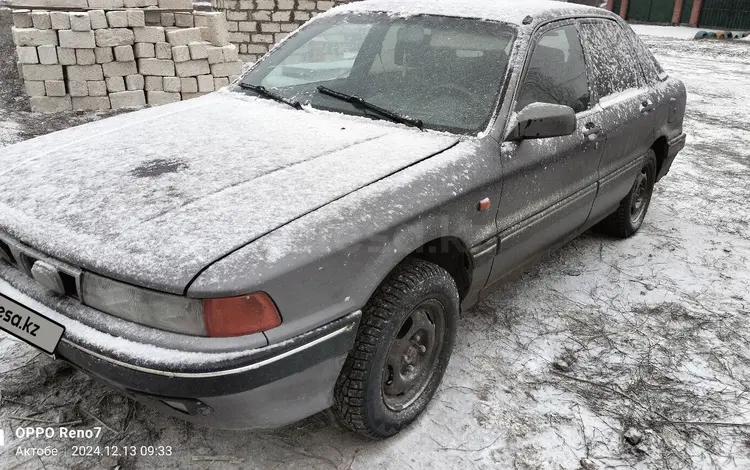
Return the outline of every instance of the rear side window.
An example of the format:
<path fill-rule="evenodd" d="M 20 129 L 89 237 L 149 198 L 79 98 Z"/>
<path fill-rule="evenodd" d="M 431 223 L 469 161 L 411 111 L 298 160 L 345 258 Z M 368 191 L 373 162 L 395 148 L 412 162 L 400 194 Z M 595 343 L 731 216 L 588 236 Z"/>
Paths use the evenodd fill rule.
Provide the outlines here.
<path fill-rule="evenodd" d="M 632 42 L 638 56 L 641 60 L 641 65 L 647 82 L 651 84 L 661 80 L 666 77 L 664 70 L 649 49 L 637 35 L 631 30 L 629 32 L 629 36 Z"/>
<path fill-rule="evenodd" d="M 563 105 L 572 107 L 576 113 L 589 109 L 590 99 L 590 94 L 586 67 L 583 52 L 576 27 L 573 24 L 548 31 L 541 36 L 534 48 L 528 69 L 522 85 L 515 110 L 520 110 L 527 105 L 537 102 Z"/>
<path fill-rule="evenodd" d="M 624 91 L 633 88 L 638 88 L 640 84 L 639 78 L 641 71 L 639 60 L 624 30 L 615 21 L 601 21 L 581 24 L 581 34 L 583 41 L 587 48 L 589 61 L 593 72 L 594 88 L 600 98 Z"/>

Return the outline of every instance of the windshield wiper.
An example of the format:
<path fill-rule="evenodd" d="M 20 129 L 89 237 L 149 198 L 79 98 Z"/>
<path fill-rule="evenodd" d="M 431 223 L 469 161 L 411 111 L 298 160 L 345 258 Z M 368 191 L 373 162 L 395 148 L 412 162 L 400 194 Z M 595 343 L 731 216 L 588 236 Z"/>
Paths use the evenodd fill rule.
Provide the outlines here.
<path fill-rule="evenodd" d="M 419 129 L 423 130 L 424 125 L 422 120 L 416 119 L 401 115 L 393 111 L 388 110 L 366 101 L 362 98 L 355 95 L 346 94 L 326 87 L 321 85 L 316 88 L 319 92 L 332 97 L 352 104 L 356 107 L 362 108 L 373 111 L 386 117 L 395 122 L 419 128 Z"/>
<path fill-rule="evenodd" d="M 261 85 L 257 85 L 240 82 L 239 86 L 244 89 L 248 89 L 257 93 L 260 95 L 274 100 L 288 105 L 296 109 L 301 110 L 303 105 L 298 101 L 293 101 L 271 91 L 267 89 Z"/>

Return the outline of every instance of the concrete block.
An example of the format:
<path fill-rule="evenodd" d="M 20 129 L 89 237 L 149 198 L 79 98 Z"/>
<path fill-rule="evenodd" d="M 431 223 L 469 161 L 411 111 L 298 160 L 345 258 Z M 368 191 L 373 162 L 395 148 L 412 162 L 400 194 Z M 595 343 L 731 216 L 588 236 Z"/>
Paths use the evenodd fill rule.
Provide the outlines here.
<path fill-rule="evenodd" d="M 76 59 L 76 64 L 81 65 L 92 65 L 97 63 L 96 58 L 95 49 L 75 49 Z"/>
<path fill-rule="evenodd" d="M 91 30 L 91 25 L 90 18 L 88 12 L 72 12 L 69 14 L 70 20 L 71 30 L 76 31 L 87 31 Z"/>
<path fill-rule="evenodd" d="M 70 96 L 77 97 L 88 96 L 89 92 L 88 90 L 88 86 L 86 81 L 78 80 L 70 80 L 67 82 L 67 86 Z"/>
<path fill-rule="evenodd" d="M 97 29 L 101 29 L 108 28 L 108 24 L 104 10 L 92 10 L 88 12 L 91 24 L 91 28 L 96 30 Z"/>
<path fill-rule="evenodd" d="M 175 63 L 171 60 L 158 59 L 154 58 L 154 59 L 148 58 L 150 59 L 138 59 L 138 68 L 141 74 L 145 75 L 162 76 L 175 76 Z"/>
<path fill-rule="evenodd" d="M 163 90 L 167 92 L 181 92 L 181 79 L 178 77 L 163 77 Z"/>
<path fill-rule="evenodd" d="M 132 28 L 133 27 L 145 27 L 145 16 L 143 10 L 136 10 L 132 9 L 130 10 L 126 10 L 128 21 L 128 26 Z"/>
<path fill-rule="evenodd" d="M 145 24 L 148 26 L 161 26 L 161 16 L 160 18 L 161 13 L 157 10 L 148 10 L 148 9 L 144 11 Z"/>
<path fill-rule="evenodd" d="M 66 95 L 65 82 L 62 80 L 50 80 L 44 82 L 45 86 L 46 94 L 48 96 L 62 97 Z"/>
<path fill-rule="evenodd" d="M 232 11 L 234 10 L 226 10 L 226 19 L 230 21 L 248 21 L 248 11 L 244 10 Z M 202 19 L 205 21 L 205 18 Z"/>
<path fill-rule="evenodd" d="M 168 43 L 165 42 L 155 43 L 155 57 L 158 59 L 172 59 L 172 46 Z"/>
<path fill-rule="evenodd" d="M 155 58 L 155 44 L 151 43 L 140 42 L 136 42 L 134 49 L 134 54 L 136 58 Z"/>
<path fill-rule="evenodd" d="M 231 44 L 222 47 L 222 50 L 224 58 L 223 62 L 233 62 L 239 60 L 237 48 L 235 45 Z"/>
<path fill-rule="evenodd" d="M 98 47 L 94 49 L 96 62 L 100 64 L 112 62 L 114 59 L 114 53 L 112 47 Z"/>
<path fill-rule="evenodd" d="M 124 28 L 128 26 L 127 11 L 108 11 L 105 15 L 107 19 L 110 28 Z"/>
<path fill-rule="evenodd" d="M 33 8 L 37 9 L 42 8 L 54 8 L 62 10 L 67 9 L 87 9 L 88 7 L 86 0 L 13 0 L 11 3 L 14 8 Z"/>
<path fill-rule="evenodd" d="M 93 31 L 83 31 L 61 30 L 59 31 L 60 45 L 61 47 L 70 48 L 92 48 L 96 47 Z"/>
<path fill-rule="evenodd" d="M 208 47 L 210 43 L 202 41 L 200 42 L 195 42 L 188 45 L 190 53 L 190 58 L 194 60 L 203 59 L 207 59 L 208 55 Z"/>
<path fill-rule="evenodd" d="M 163 91 L 163 82 L 164 78 L 177 78 L 175 77 L 171 77 L 149 76 L 145 76 L 145 82 L 144 86 L 146 91 Z"/>
<path fill-rule="evenodd" d="M 242 72 L 242 61 L 236 61 L 234 62 L 227 62 L 216 64 L 210 66 L 211 71 L 211 75 L 215 77 L 228 77 L 232 75 L 240 75 Z"/>
<path fill-rule="evenodd" d="M 135 60 L 134 52 L 132 46 L 128 45 L 121 46 L 114 46 L 114 52 L 115 60 L 122 62 L 129 62 Z"/>
<path fill-rule="evenodd" d="M 139 73 L 138 68 L 135 61 L 129 61 L 127 62 L 112 62 L 106 63 L 101 65 L 103 69 L 103 73 L 105 77 L 124 77 L 124 76 L 137 74 Z"/>
<path fill-rule="evenodd" d="M 57 46 L 53 45 L 46 45 L 37 47 L 37 52 L 40 64 L 50 65 L 58 63 L 57 52 Z"/>
<path fill-rule="evenodd" d="M 44 30 L 51 29 L 51 21 L 50 16 L 48 11 L 42 11 L 35 10 L 31 12 L 32 26 L 37 29 Z"/>
<path fill-rule="evenodd" d="M 68 48 L 57 47 L 57 51 L 58 61 L 61 65 L 77 65 L 76 49 Z"/>
<path fill-rule="evenodd" d="M 158 6 L 160 9 L 175 10 L 188 10 L 192 11 L 193 9 L 192 0 L 158 0 Z"/>
<path fill-rule="evenodd" d="M 172 47 L 172 59 L 176 62 L 184 62 L 190 60 L 190 54 L 189 47 L 185 45 L 181 46 L 176 46 Z"/>
<path fill-rule="evenodd" d="M 205 95 L 207 93 L 198 93 L 182 92 L 181 94 L 182 100 L 187 100 L 200 97 Z"/>
<path fill-rule="evenodd" d="M 16 48 L 17 56 L 19 61 L 24 64 L 38 64 L 39 60 L 37 52 L 37 48 L 33 46 L 22 46 Z"/>
<path fill-rule="evenodd" d="M 23 80 L 23 69 L 24 63 L 23 65 L 20 61 L 16 61 L 17 70 L 17 74 L 19 79 Z"/>
<path fill-rule="evenodd" d="M 31 11 L 26 9 L 21 9 L 12 11 L 13 25 L 16 28 L 33 28 L 33 23 L 31 15 Z"/>
<path fill-rule="evenodd" d="M 16 28 L 15 26 L 11 28 L 15 46 L 35 46 L 52 44 L 57 45 L 57 31 L 49 29 L 45 30 L 41 30 L 33 28 Z"/>
<path fill-rule="evenodd" d="M 179 13 L 175 12 L 174 15 L 175 22 L 175 26 L 182 28 L 190 28 L 194 27 L 194 19 L 192 13 Z"/>
<path fill-rule="evenodd" d="M 214 78 L 210 75 L 201 75 L 197 77 L 198 89 L 199 92 L 210 92 L 214 91 Z"/>
<path fill-rule="evenodd" d="M 280 24 L 276 23 L 265 23 L 261 24 L 261 32 L 268 33 L 276 33 L 281 31 Z M 253 29 L 249 29 L 248 31 L 255 31 L 254 27 Z M 241 32 L 244 29 L 240 28 Z"/>
<path fill-rule="evenodd" d="M 217 77 L 215 78 L 214 79 L 214 90 L 218 90 L 223 87 L 228 86 L 230 82 L 228 77 Z"/>
<path fill-rule="evenodd" d="M 46 92 L 45 87 L 45 81 L 24 81 L 25 90 L 28 97 L 35 96 L 45 96 Z"/>
<path fill-rule="evenodd" d="M 120 76 L 115 77 L 109 77 L 105 79 L 106 87 L 108 92 L 111 93 L 116 92 L 125 91 L 125 86 L 124 77 Z"/>
<path fill-rule="evenodd" d="M 179 102 L 181 99 L 181 94 L 176 92 L 171 93 L 162 91 L 147 91 L 147 96 L 148 104 L 153 106 L 157 106 L 172 103 Z"/>
<path fill-rule="evenodd" d="M 72 81 L 101 80 L 105 79 L 102 72 L 102 65 L 98 64 L 93 65 L 80 65 L 66 66 L 67 78 Z"/>
<path fill-rule="evenodd" d="M 207 47 L 207 59 L 210 65 L 212 64 L 224 62 L 224 55 L 222 47 L 212 46 Z"/>
<path fill-rule="evenodd" d="M 196 42 L 201 41 L 201 33 L 199 28 L 186 28 L 184 29 L 180 29 L 170 30 L 166 32 L 167 41 L 174 46 L 177 45 L 187 45 L 192 42 Z"/>
<path fill-rule="evenodd" d="M 166 41 L 164 28 L 160 26 L 147 26 L 134 28 L 133 29 L 136 43 L 153 43 L 164 42 Z"/>
<path fill-rule="evenodd" d="M 189 93 L 196 93 L 198 90 L 197 79 L 193 77 L 189 77 L 185 78 L 181 78 L 181 91 Z"/>
<path fill-rule="evenodd" d="M 206 18 L 207 25 L 204 31 L 205 37 L 204 39 L 216 46 L 224 46 L 229 44 L 229 35 L 225 18 L 221 12 L 206 12 L 201 15 Z"/>
<path fill-rule="evenodd" d="M 70 23 L 69 14 L 66 12 L 52 11 L 54 12 L 50 12 L 51 28 L 55 30 L 61 30 L 70 29 Z"/>
<path fill-rule="evenodd" d="M 111 47 L 123 45 L 130 45 L 134 44 L 134 34 L 132 30 L 127 28 L 111 28 L 107 29 L 101 29 L 94 31 L 96 46 L 101 47 Z"/>
<path fill-rule="evenodd" d="M 130 91 L 127 91 L 112 93 L 109 96 L 112 109 L 144 106 L 146 104 L 144 92 L 143 90 L 134 90 Z"/>
<path fill-rule="evenodd" d="M 135 74 L 133 75 L 129 75 L 125 77 L 126 90 L 144 90 L 144 76 L 139 74 Z"/>
<path fill-rule="evenodd" d="M 86 97 L 72 97 L 72 108 L 75 110 L 99 110 L 110 109 L 110 101 L 109 97 L 105 96 L 90 96 Z"/>
<path fill-rule="evenodd" d="M 88 87 L 88 95 L 93 97 L 106 96 L 107 92 L 106 82 L 102 80 L 103 81 L 90 81 L 86 82 Z"/>
<path fill-rule="evenodd" d="M 156 7 L 158 3 L 157 0 L 124 0 L 124 8 L 137 8 Z"/>
<path fill-rule="evenodd" d="M 191 77 L 201 75 L 206 75 L 212 72 L 206 59 L 202 59 L 200 60 L 192 60 L 175 64 L 176 75 L 180 77 Z M 219 65 L 215 63 L 212 67 Z"/>
<path fill-rule="evenodd" d="M 123 8 L 124 5 L 122 0 L 88 0 L 88 6 L 92 9 L 111 10 L 119 8 Z"/>
<path fill-rule="evenodd" d="M 72 110 L 71 98 L 69 96 L 61 97 L 38 96 L 30 97 L 31 112 L 48 113 L 60 112 Z"/>
<path fill-rule="evenodd" d="M 160 13 L 160 24 L 164 27 L 168 27 L 175 26 L 175 14 L 172 12 L 162 12 L 164 13 Z"/>
<path fill-rule="evenodd" d="M 55 80 L 63 80 L 63 71 L 61 65 L 24 64 L 23 69 L 23 76 L 24 80 L 38 81 Z"/>

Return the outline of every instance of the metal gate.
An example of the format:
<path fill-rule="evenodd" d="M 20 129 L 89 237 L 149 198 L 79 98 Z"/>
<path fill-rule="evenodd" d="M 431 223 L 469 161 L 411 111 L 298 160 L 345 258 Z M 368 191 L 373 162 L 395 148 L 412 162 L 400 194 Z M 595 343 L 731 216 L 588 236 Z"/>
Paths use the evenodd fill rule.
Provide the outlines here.
<path fill-rule="evenodd" d="M 671 23 L 674 8 L 675 0 L 631 0 L 628 9 L 628 19 L 630 20 L 654 23 Z"/>
<path fill-rule="evenodd" d="M 739 29 L 750 30 L 750 1 L 746 0 L 704 0 L 699 23 L 701 27 L 705 27 L 727 29 Z"/>
<path fill-rule="evenodd" d="M 655 23 L 671 23 L 675 0 L 630 0 L 628 7 L 627 20 Z M 621 0 L 615 0 L 613 6 L 613 11 L 618 14 L 620 13 Z M 692 0 L 685 0 L 686 4 L 692 5 Z M 686 16 L 689 17 L 689 10 Z"/>

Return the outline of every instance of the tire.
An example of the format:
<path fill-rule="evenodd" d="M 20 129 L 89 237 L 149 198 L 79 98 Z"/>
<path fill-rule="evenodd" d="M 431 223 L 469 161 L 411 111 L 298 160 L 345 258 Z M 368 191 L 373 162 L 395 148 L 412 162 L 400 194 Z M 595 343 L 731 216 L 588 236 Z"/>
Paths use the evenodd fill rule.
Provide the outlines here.
<path fill-rule="evenodd" d="M 373 439 L 382 439 L 396 434 L 415 420 L 425 409 L 440 384 L 451 355 L 460 307 L 459 296 L 455 281 L 446 270 L 430 262 L 409 258 L 394 269 L 378 288 L 365 306 L 354 346 L 346 360 L 334 390 L 334 412 L 341 423 L 354 432 Z"/>
<path fill-rule="evenodd" d="M 630 191 L 620 203 L 616 211 L 610 215 L 600 223 L 599 229 L 609 235 L 620 238 L 627 238 L 635 234 L 640 228 L 646 215 L 651 200 L 656 177 L 657 165 L 655 153 L 650 149 L 645 158 L 644 163 Z"/>

